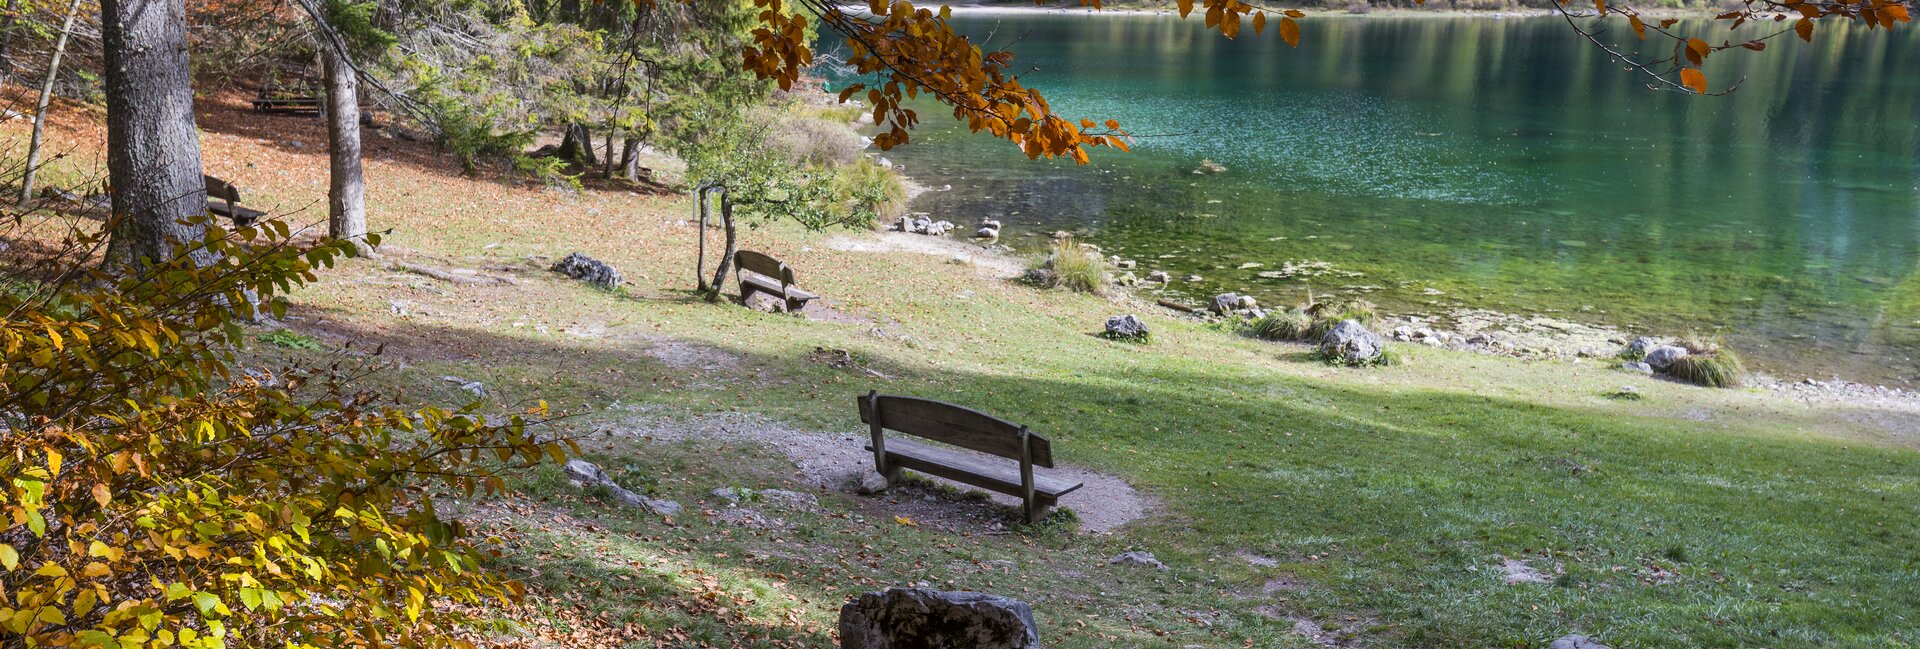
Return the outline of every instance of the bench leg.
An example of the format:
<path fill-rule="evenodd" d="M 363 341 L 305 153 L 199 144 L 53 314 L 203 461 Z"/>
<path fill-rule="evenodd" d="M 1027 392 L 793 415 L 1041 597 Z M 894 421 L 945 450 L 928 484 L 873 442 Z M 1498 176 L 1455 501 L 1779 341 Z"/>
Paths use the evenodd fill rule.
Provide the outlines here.
<path fill-rule="evenodd" d="M 1036 524 L 1042 522 L 1047 516 L 1054 503 L 1037 499 L 1035 501 L 1027 502 L 1024 507 L 1026 520 L 1030 524 Z"/>

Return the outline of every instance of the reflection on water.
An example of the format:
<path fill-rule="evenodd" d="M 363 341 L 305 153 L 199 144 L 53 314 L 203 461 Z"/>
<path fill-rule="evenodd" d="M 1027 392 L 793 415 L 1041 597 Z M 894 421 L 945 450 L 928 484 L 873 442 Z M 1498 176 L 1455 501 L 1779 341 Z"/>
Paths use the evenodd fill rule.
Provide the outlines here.
<path fill-rule="evenodd" d="M 925 182 L 955 189 L 927 194 L 915 206 L 959 223 L 990 215 L 1007 222 L 1017 248 L 1038 249 L 1040 236 L 1058 229 L 1086 229 L 1093 241 L 1154 268 L 1207 279 L 1174 288 L 1199 296 L 1219 290 L 1251 291 L 1273 304 L 1297 300 L 1305 291 L 1362 293 L 1395 309 L 1438 311 L 1456 303 L 1603 321 L 1665 333 L 1719 333 L 1777 374 L 1920 384 L 1920 163 L 1920 42 L 1914 31 L 1833 30 L 1825 39 L 1715 57 L 1708 72 L 1718 86 L 1746 79 L 1733 97 L 1705 98 L 1653 92 L 1553 19 L 1327 17 L 1311 20 L 1304 46 L 1294 51 L 1270 36 L 1231 42 L 1169 16 L 957 17 L 956 27 L 1014 45 L 1023 82 L 1047 89 L 1055 107 L 1072 116 L 1118 119 L 1140 137 L 1135 155 L 1099 154 L 1091 166 L 1027 161 L 1010 147 L 930 117 L 910 145 L 889 154 Z M 1323 260 L 1345 272 L 1308 278 L 1272 276 L 1285 260 Z M 1225 174 L 1194 174 L 1203 157 L 1225 164 Z"/>

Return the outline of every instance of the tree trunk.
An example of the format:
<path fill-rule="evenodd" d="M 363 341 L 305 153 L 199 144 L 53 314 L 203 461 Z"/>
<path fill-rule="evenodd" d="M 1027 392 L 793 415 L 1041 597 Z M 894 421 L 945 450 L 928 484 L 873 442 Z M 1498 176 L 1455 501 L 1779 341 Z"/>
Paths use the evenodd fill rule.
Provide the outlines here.
<path fill-rule="evenodd" d="M 10 80 L 13 67 L 11 57 L 13 40 L 18 27 L 18 19 L 15 14 L 20 8 L 20 0 L 5 0 L 0 5 L 0 85 Z"/>
<path fill-rule="evenodd" d="M 721 297 L 721 291 L 732 263 L 737 241 L 737 232 L 733 214 L 733 204 L 728 194 L 723 191 L 721 195 L 721 215 L 725 234 L 723 253 L 720 259 L 706 298 L 710 302 L 718 302 Z"/>
<path fill-rule="evenodd" d="M 107 104 L 107 147 L 113 228 L 104 264 L 111 270 L 141 270 L 150 262 L 172 261 L 176 243 L 198 243 L 206 233 L 205 220 L 185 224 L 186 219 L 207 215 L 200 146 L 194 115 L 183 0 L 102 0 L 102 44 L 105 56 L 105 81 Z M 189 253 L 195 265 L 210 265 L 213 256 L 202 249 Z"/>
<path fill-rule="evenodd" d="M 22 181 L 19 203 L 24 205 L 31 200 L 44 141 L 44 129 L 51 100 L 65 50 L 79 10 L 80 0 L 70 0 L 61 30 L 57 38 L 43 85 L 39 94 Z"/>
<path fill-rule="evenodd" d="M 323 42 L 319 48 L 323 53 L 326 96 L 330 167 L 329 204 L 329 236 L 338 240 L 350 241 L 361 254 L 371 253 L 372 249 L 366 242 L 367 229 L 365 203 L 365 189 L 362 164 L 357 78 L 354 68 L 335 47 Z"/>
<path fill-rule="evenodd" d="M 639 168 L 638 159 L 640 141 L 636 138 L 629 137 L 624 140 L 622 150 L 621 165 L 625 179 L 631 183 L 639 183 Z"/>
<path fill-rule="evenodd" d="M 604 137 L 605 144 L 604 149 L 603 179 L 610 180 L 614 179 L 614 174 L 616 159 L 614 152 L 614 141 L 615 137 L 611 128 Z"/>
<path fill-rule="evenodd" d="M 705 237 L 710 211 L 710 203 L 709 194 L 715 187 L 702 185 L 696 189 L 696 198 L 698 210 L 697 236 L 696 277 L 697 290 L 702 293 L 706 293 L 709 287 L 704 274 L 704 261 L 706 245 Z"/>
<path fill-rule="evenodd" d="M 597 165 L 597 159 L 594 153 L 594 146 L 590 132 L 585 124 L 570 124 L 567 129 L 561 145 L 557 153 L 560 158 L 584 168 L 590 169 Z"/>

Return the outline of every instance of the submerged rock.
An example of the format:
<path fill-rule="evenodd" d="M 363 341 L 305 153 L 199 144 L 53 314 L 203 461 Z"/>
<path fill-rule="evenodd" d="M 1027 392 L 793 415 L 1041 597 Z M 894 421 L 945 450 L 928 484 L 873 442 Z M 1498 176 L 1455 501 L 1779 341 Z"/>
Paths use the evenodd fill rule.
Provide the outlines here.
<path fill-rule="evenodd" d="M 947 592 L 921 588 L 892 588 L 885 591 L 866 593 L 849 601 L 840 611 L 839 627 L 842 649 L 1033 649 L 1039 646 L 1037 624 L 1027 603 L 1006 597 L 976 592 Z"/>

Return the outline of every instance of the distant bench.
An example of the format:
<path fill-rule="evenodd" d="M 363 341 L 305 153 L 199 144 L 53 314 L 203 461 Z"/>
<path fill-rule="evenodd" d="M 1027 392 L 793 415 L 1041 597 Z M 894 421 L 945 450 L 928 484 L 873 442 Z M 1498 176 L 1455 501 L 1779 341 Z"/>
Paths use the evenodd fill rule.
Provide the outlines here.
<path fill-rule="evenodd" d="M 764 254 L 746 250 L 738 250 L 733 254 L 742 302 L 747 303 L 752 292 L 763 292 L 782 300 L 786 310 L 793 311 L 804 309 L 808 302 L 819 296 L 795 287 L 794 272 L 787 265 Z"/>
<path fill-rule="evenodd" d="M 322 101 L 319 97 L 311 96 L 274 96 L 263 92 L 251 101 L 254 110 L 262 112 L 297 113 L 319 113 L 322 109 Z"/>
<path fill-rule="evenodd" d="M 207 196 L 207 208 L 210 213 L 228 218 L 238 227 L 247 227 L 266 214 L 265 212 L 240 206 L 241 199 L 237 187 L 223 180 L 203 174 L 203 179 Z"/>
<path fill-rule="evenodd" d="M 901 469 L 910 469 L 1022 498 L 1024 515 L 1029 522 L 1040 522 L 1061 497 L 1080 488 L 1084 484 L 1035 473 L 1034 467 L 1054 468 L 1049 440 L 1021 426 L 971 409 L 939 401 L 871 392 L 858 398 L 861 421 L 870 425 L 871 441 L 866 448 L 874 453 L 877 470 L 891 482 L 898 481 Z M 993 461 L 978 454 L 901 439 L 887 439 L 885 429 L 907 434 L 990 455 L 1017 460 L 1017 466 Z"/>

